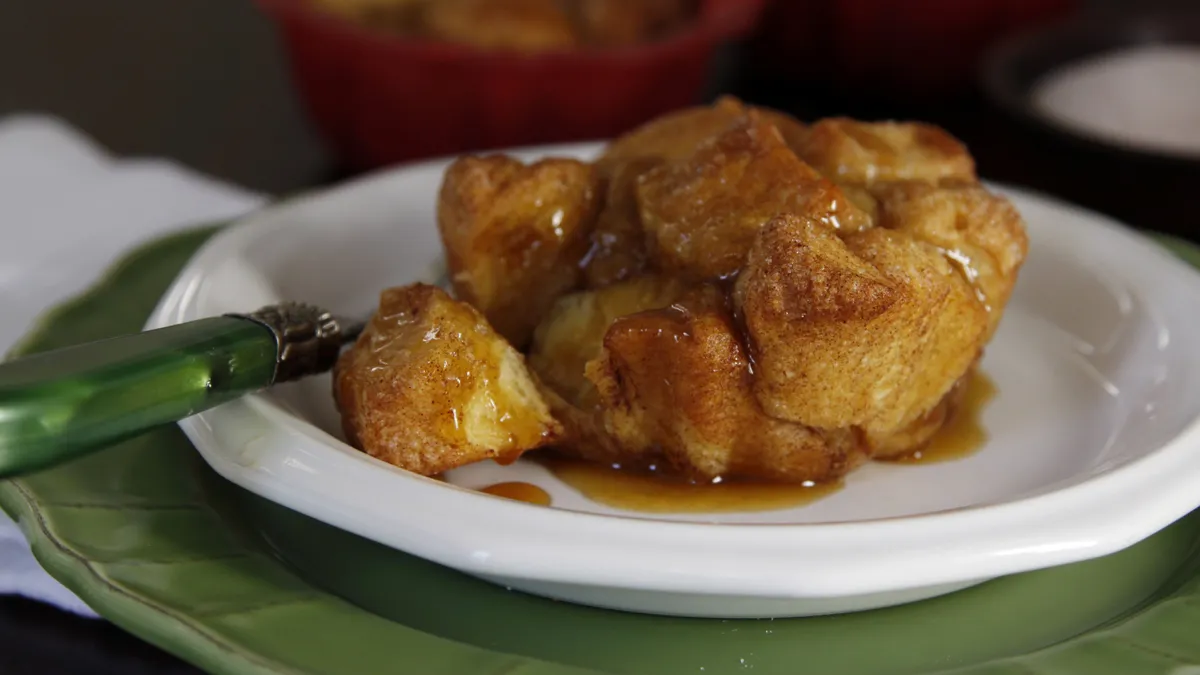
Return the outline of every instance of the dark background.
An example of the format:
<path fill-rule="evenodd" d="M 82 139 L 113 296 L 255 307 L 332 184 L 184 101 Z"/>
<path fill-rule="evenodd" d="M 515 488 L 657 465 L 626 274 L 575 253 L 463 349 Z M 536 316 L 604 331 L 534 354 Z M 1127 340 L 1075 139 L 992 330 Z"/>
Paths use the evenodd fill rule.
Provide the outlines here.
<path fill-rule="evenodd" d="M 46 111 L 58 114 L 119 154 L 143 154 L 172 157 L 197 169 L 255 189 L 274 192 L 291 190 L 325 179 L 331 162 L 308 122 L 290 83 L 286 64 L 272 25 L 246 0 L 3 0 L 0 4 L 0 115 L 16 111 Z M 805 100 L 817 112 L 854 112 L 853 107 L 885 116 L 905 114 L 910 109 L 946 108 L 941 104 L 921 106 L 899 100 L 877 102 L 871 107 L 833 97 L 819 91 L 766 92 L 766 98 Z M 1144 10 L 1154 7 L 1196 8 L 1196 0 L 1082 0 L 1089 11 Z M 979 111 L 969 106 L 948 116 L 952 132 L 979 135 L 970 119 Z M 916 12 L 924 0 L 910 0 Z M 781 0 L 806 4 L 815 0 Z"/>
<path fill-rule="evenodd" d="M 318 139 L 290 85 L 286 64 L 272 25 L 246 0 L 1 0 L 0 5 L 0 117 L 13 112 L 49 112 L 62 117 L 118 154 L 168 156 L 214 176 L 261 191 L 278 193 L 324 184 L 346 174 Z M 804 118 L 840 114 L 864 118 L 926 119 L 943 126 L 969 144 L 983 177 L 1032 187 L 1116 216 L 1137 227 L 1169 231 L 1196 239 L 1194 209 L 1185 203 L 1191 178 L 1134 163 L 1104 162 L 1059 145 L 992 106 L 973 85 L 933 95 L 878 94 L 860 87 L 841 89 L 835 86 L 785 87 L 736 70 L 736 53 L 726 60 L 722 88 L 754 102 L 778 107 Z M 0 597 L 0 673 L 188 673 L 196 671 L 104 622 L 81 619 L 25 599 Z M 1089 0 L 1086 10 L 1107 12 L 1195 6 L 1194 0 Z"/>

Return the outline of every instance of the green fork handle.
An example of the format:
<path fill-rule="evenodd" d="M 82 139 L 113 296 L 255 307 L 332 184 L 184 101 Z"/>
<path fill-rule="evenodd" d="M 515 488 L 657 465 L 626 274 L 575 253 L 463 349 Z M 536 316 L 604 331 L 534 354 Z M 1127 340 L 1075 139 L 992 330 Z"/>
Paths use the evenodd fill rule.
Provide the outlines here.
<path fill-rule="evenodd" d="M 269 327 L 248 318 L 217 317 L 38 354 L 0 364 L 0 477 L 20 475 L 66 461 L 165 423 L 174 422 L 270 385 L 275 376 L 279 350 L 276 335 Z"/>

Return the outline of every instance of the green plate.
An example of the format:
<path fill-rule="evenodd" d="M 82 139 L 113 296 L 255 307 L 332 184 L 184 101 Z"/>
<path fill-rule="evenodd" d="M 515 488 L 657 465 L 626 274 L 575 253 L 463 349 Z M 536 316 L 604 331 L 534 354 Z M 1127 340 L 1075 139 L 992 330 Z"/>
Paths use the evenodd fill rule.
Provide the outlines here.
<path fill-rule="evenodd" d="M 581 607 L 507 591 L 329 527 L 240 490 L 211 473 L 178 430 L 171 426 L 116 445 L 101 453 L 31 477 L 0 483 L 0 505 L 22 525 L 37 558 L 52 574 L 112 622 L 208 670 L 229 673 L 414 673 L 422 675 L 573 675 L 579 673 L 670 675 L 678 673 L 921 673 L 1127 675 L 1200 673 L 1200 511 L 1131 548 L 1101 559 L 1004 578 L 941 598 L 889 609 L 838 616 L 767 621 L 727 621 L 652 617 Z M 133 253 L 90 293 L 53 312 L 17 351 L 26 353 L 138 330 L 177 270 L 213 230 L 208 228 L 163 239 Z M 1164 237 L 1164 242 L 1193 264 L 1200 264 L 1200 250 Z"/>

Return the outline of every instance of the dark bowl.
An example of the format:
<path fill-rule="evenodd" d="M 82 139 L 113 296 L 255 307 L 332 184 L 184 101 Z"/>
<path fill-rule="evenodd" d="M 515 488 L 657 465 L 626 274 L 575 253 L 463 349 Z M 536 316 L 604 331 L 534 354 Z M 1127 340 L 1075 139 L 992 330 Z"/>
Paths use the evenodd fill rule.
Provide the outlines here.
<path fill-rule="evenodd" d="M 987 98 L 1026 133 L 1016 135 L 1010 149 L 1000 151 L 1007 169 L 1006 181 L 1024 183 L 1023 176 L 1035 177 L 1038 188 L 1114 217 L 1136 227 L 1166 232 L 1200 242 L 1200 220 L 1196 219 L 1195 195 L 1200 188 L 1200 159 L 1111 142 L 1079 132 L 1041 112 L 1033 103 L 1031 93 L 1042 76 L 1068 63 L 1113 50 L 1140 45 L 1200 44 L 1200 13 L 1161 13 L 1157 14 L 1084 16 L 1022 34 L 993 47 L 981 62 L 980 85 Z"/>
<path fill-rule="evenodd" d="M 1175 153 L 1110 142 L 1078 130 L 1038 110 L 1032 99 L 1032 91 L 1041 78 L 1057 68 L 1100 54 L 1137 46 L 1177 44 L 1200 45 L 1200 11 L 1140 14 L 1110 14 L 1081 17 L 1021 34 L 1005 41 L 989 51 L 982 62 L 981 85 L 990 100 L 1012 115 L 1040 131 L 1079 149 L 1113 157 L 1140 165 L 1173 165 L 1179 168 L 1200 169 L 1200 155 L 1183 151 Z"/>

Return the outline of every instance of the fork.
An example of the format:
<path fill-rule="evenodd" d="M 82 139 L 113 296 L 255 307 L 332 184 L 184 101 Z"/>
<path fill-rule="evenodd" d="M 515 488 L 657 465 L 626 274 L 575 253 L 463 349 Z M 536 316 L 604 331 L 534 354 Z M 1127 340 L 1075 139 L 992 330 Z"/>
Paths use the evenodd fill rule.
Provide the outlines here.
<path fill-rule="evenodd" d="M 334 366 L 343 346 L 357 338 L 365 323 L 336 317 L 332 313 L 305 303 L 285 302 L 244 314 L 229 314 L 37 354 L 0 364 L 0 478 L 12 477 L 56 465 L 161 425 L 173 422 L 274 385 L 326 372 Z"/>

